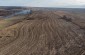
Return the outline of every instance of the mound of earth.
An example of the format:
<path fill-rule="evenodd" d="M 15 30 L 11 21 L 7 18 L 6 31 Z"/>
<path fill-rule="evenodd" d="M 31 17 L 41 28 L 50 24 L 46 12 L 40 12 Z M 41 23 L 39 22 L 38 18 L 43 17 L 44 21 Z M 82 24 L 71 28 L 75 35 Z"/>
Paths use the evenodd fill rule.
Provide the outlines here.
<path fill-rule="evenodd" d="M 77 25 L 72 22 L 68 22 L 63 19 L 60 19 L 62 16 L 56 12 L 56 15 L 55 12 L 51 11 L 53 12 L 50 11 L 48 12 L 35 12 L 31 15 L 26 17 L 26 19 L 21 22 L 14 24 L 16 25 L 11 25 L 11 26 L 1 30 L 0 33 L 0 55 L 85 55 L 85 31 L 82 29 L 79 28 L 81 27 Z"/>

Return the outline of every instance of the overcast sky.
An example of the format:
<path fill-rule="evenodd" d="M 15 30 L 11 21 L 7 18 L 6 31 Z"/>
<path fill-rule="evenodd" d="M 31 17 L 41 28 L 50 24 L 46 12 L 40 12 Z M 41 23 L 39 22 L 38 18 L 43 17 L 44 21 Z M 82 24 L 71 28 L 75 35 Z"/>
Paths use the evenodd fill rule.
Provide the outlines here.
<path fill-rule="evenodd" d="M 0 0 L 0 6 L 23 6 L 36 7 L 85 7 L 85 0 Z"/>

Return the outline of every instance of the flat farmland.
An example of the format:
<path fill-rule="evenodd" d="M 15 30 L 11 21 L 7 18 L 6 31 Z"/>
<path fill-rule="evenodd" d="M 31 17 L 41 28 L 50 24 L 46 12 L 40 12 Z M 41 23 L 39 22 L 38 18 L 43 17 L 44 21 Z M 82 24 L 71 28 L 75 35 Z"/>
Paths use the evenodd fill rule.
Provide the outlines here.
<path fill-rule="evenodd" d="M 0 55 L 85 55 L 85 34 L 84 23 L 85 25 L 84 19 L 83 19 L 79 16 L 76 14 L 64 11 L 39 11 L 41 10 L 34 12 L 30 15 L 27 15 L 22 17 L 18 17 L 22 19 L 19 19 L 17 18 L 13 20 L 9 23 L 4 24 L 4 25 L 8 25 L 13 22 L 14 23 L 15 23 L 0 30 Z M 68 18 L 71 18 L 69 21 Z M 62 16 L 66 16 L 65 18 Z M 18 20 L 17 22 L 14 20 Z M 83 28 L 80 27 L 84 26 L 83 27 Z M 19 21 L 20 20 L 22 21 Z"/>

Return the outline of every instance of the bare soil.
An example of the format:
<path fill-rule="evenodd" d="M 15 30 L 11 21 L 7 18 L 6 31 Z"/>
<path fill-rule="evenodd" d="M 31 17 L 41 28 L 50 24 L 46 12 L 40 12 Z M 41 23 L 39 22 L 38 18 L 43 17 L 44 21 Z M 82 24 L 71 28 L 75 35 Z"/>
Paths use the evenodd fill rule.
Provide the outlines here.
<path fill-rule="evenodd" d="M 84 29 L 80 29 L 80 26 L 78 25 L 75 24 L 79 24 L 77 22 L 73 23 L 74 21 L 74 19 L 72 19 L 72 22 L 67 22 L 67 21 L 63 19 L 59 19 L 62 17 L 62 14 L 64 15 L 67 15 L 68 17 L 67 13 L 62 12 L 57 12 L 49 11 L 47 12 L 35 12 L 29 16 L 25 16 L 27 17 L 22 21 L 18 23 L 12 25 L 8 27 L 1 30 L 0 33 L 0 55 L 85 55 L 85 31 Z M 73 17 L 75 16 L 69 15 Z M 84 21 L 83 23 L 85 24 Z M 59 13 L 63 13 L 61 14 Z"/>

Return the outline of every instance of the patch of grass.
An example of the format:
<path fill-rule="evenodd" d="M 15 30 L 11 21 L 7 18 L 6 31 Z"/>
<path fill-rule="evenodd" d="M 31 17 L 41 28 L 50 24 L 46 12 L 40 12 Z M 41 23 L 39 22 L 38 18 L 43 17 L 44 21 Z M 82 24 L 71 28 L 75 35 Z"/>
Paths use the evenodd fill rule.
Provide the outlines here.
<path fill-rule="evenodd" d="M 0 30 L 4 28 L 4 26 L 0 25 Z"/>

